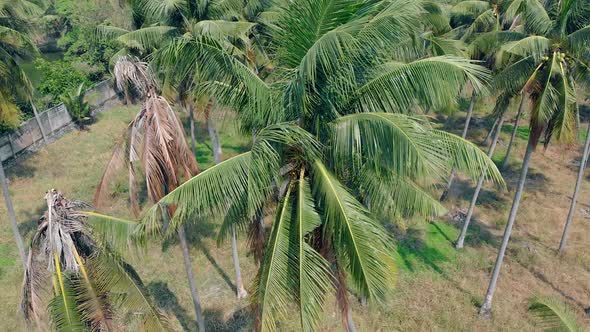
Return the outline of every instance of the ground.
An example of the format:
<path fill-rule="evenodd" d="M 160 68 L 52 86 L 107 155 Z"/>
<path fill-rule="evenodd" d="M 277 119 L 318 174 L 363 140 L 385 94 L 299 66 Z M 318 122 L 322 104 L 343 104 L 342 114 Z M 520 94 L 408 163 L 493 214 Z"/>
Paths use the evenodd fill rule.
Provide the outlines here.
<path fill-rule="evenodd" d="M 488 185 L 483 190 L 465 250 L 457 251 L 452 245 L 458 234 L 458 223 L 446 217 L 431 223 L 420 221 L 407 221 L 404 232 L 397 231 L 398 250 L 398 278 L 395 292 L 388 302 L 364 307 L 355 301 L 353 305 L 354 317 L 359 331 L 424 330 L 485 331 L 516 330 L 533 331 L 539 328 L 527 312 L 528 301 L 535 294 L 546 294 L 555 296 L 571 305 L 577 312 L 581 322 L 590 324 L 590 320 L 584 318 L 583 309 L 590 306 L 590 219 L 585 219 L 580 210 L 589 207 L 590 187 L 587 181 L 583 187 L 566 254 L 560 257 L 556 253 L 577 172 L 574 162 L 579 159 L 580 149 L 556 144 L 545 151 L 539 148 L 534 157 L 526 190 L 495 296 L 493 319 L 488 321 L 479 318 L 477 311 L 486 290 L 513 194 Z M 60 189 L 67 197 L 90 201 L 116 140 L 138 108 L 120 106 L 104 114 L 86 131 L 75 131 L 7 170 L 14 204 L 22 233 L 29 239 L 44 208 L 43 194 L 50 188 Z M 190 230 L 191 255 L 209 331 L 234 331 L 247 328 L 248 320 L 248 301 L 235 299 L 233 282 L 234 276 L 229 243 L 217 247 L 215 240 L 215 223 L 204 223 Z M 179 248 L 175 240 L 164 243 L 153 243 L 144 251 L 126 253 L 126 257 L 139 273 L 159 307 L 169 314 L 179 330 L 196 330 L 194 315 Z M 3 300 L 0 304 L 1 330 L 18 331 L 27 330 L 18 309 L 22 271 L 3 203 L 0 208 L 0 291 Z M 224 158 L 247 149 L 247 139 L 237 134 L 228 116 L 221 125 Z M 446 205 L 455 215 L 457 209 L 467 207 L 474 185 L 472 181 L 459 177 Z M 105 212 L 122 217 L 131 217 L 127 205 L 125 184 L 121 182 L 113 187 L 113 195 Z M 206 131 L 201 121 L 197 130 L 199 162 L 204 169 L 212 164 L 211 150 L 206 142 Z M 525 144 L 520 136 L 509 170 L 504 173 L 509 190 L 513 190 Z M 478 106 L 470 138 L 475 142 L 481 141 L 490 122 L 483 115 L 486 103 Z M 339 312 L 332 299 L 327 306 L 321 331 L 341 331 Z M 240 258 L 246 285 L 250 285 L 256 269 L 252 259 L 247 256 L 244 241 L 240 241 Z M 445 125 L 460 131 L 464 113 L 460 112 L 440 119 Z M 508 123 L 494 159 L 501 160 L 509 136 Z M 295 319 L 289 319 L 280 326 L 282 331 L 296 330 Z"/>

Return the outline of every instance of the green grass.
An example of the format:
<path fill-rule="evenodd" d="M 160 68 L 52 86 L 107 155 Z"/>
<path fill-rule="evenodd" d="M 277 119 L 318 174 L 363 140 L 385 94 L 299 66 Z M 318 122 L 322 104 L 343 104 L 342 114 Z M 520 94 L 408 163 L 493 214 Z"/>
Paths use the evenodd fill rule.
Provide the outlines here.
<path fill-rule="evenodd" d="M 397 251 L 397 262 L 404 272 L 414 272 L 426 269 L 430 269 L 438 272 L 442 271 L 441 264 L 455 261 L 456 257 L 456 251 L 453 246 L 453 241 L 458 237 L 458 230 L 449 224 L 442 222 L 429 223 L 419 228 L 410 228 L 403 239 L 398 242 Z"/>
<path fill-rule="evenodd" d="M 526 141 L 529 137 L 529 127 L 528 125 L 526 126 L 520 126 L 518 127 L 516 137 L 522 139 Z M 505 133 L 511 134 L 514 128 L 514 126 L 509 124 L 507 125 L 503 125 L 502 128 L 502 132 Z"/>

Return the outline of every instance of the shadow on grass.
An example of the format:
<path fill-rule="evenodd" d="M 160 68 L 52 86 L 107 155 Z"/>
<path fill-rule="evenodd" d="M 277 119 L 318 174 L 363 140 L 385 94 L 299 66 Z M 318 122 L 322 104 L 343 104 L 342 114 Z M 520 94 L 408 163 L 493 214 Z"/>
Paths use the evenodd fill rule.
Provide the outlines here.
<path fill-rule="evenodd" d="M 235 294 L 237 292 L 237 288 L 229 275 L 218 263 L 202 240 L 205 238 L 214 238 L 217 233 L 213 230 L 217 227 L 212 223 L 201 221 L 191 224 L 185 226 L 186 233 L 189 246 L 200 250 L 209 262 L 222 278 L 225 282 L 232 290 Z M 162 251 L 166 251 L 170 246 L 178 244 L 178 237 L 170 237 L 162 243 Z"/>
<path fill-rule="evenodd" d="M 184 331 L 196 331 L 196 321 L 190 319 L 187 312 L 180 304 L 175 294 L 169 289 L 167 284 L 161 281 L 154 282 L 150 282 L 146 287 L 153 298 L 156 306 L 167 313 L 172 313 L 178 320 Z"/>
<path fill-rule="evenodd" d="M 457 252 L 453 245 L 456 230 L 450 225 L 443 223 L 429 223 L 425 230 L 419 229 L 410 229 L 402 236 L 398 236 L 398 244 L 397 251 L 402 262 L 404 268 L 411 272 L 418 271 L 419 267 L 423 266 L 434 271 L 438 275 L 451 284 L 461 292 L 470 298 L 471 302 L 476 305 L 480 302 L 479 298 L 464 288 L 446 272 L 442 264 L 452 262 L 456 259 Z"/>
<path fill-rule="evenodd" d="M 156 281 L 148 283 L 147 288 L 154 300 L 156 306 L 160 309 L 167 313 L 173 314 L 177 319 L 182 327 L 183 331 L 197 331 L 197 323 L 193 311 L 189 312 L 181 306 L 176 296 L 169 288 L 167 284 L 161 281 Z M 205 309 L 203 313 L 206 329 L 210 331 L 228 332 L 241 331 L 245 331 L 249 324 L 250 320 L 250 315 L 246 307 L 234 312 L 230 318 L 225 321 L 222 311 L 218 310 Z"/>
<path fill-rule="evenodd" d="M 204 316 L 206 329 L 210 331 L 223 332 L 231 332 L 246 331 L 250 324 L 250 314 L 247 308 L 243 308 L 234 312 L 230 318 L 226 320 L 223 317 L 222 311 L 218 310 L 212 310 L 208 309 L 204 311 Z"/>
<path fill-rule="evenodd" d="M 45 213 L 47 209 L 46 205 L 41 203 L 33 210 L 28 210 L 24 211 L 24 216 L 19 217 L 20 220 L 24 220 L 24 222 L 19 223 L 18 227 L 20 233 L 23 237 L 27 237 L 30 233 L 34 233 L 37 229 L 39 220 L 41 216 Z M 28 248 L 28 243 L 26 243 L 26 244 Z"/>

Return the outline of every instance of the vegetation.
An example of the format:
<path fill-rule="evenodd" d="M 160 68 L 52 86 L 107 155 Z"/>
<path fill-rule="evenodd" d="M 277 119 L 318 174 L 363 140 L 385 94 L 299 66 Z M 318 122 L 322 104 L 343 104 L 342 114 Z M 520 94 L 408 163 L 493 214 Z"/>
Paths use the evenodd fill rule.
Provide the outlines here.
<path fill-rule="evenodd" d="M 420 1 L 396 0 L 192 1 L 84 1 L 0 1 L 0 124 L 12 129 L 31 112 L 40 121 L 35 106 L 63 102 L 81 128 L 90 112 L 83 89 L 110 76 L 126 108 L 117 108 L 84 131 L 74 133 L 47 148 L 64 156 L 52 167 L 44 150 L 32 157 L 44 171 L 21 169 L 9 173 L 15 180 L 16 211 L 3 167 L 0 174 L 8 215 L 24 268 L 21 311 L 30 328 L 58 330 L 235 330 L 276 331 L 359 330 L 439 328 L 449 330 L 582 330 L 588 299 L 586 283 L 590 261 L 581 244 L 587 242 L 589 226 L 574 222 L 577 200 L 583 196 L 590 135 L 577 158 L 577 149 L 580 124 L 587 121 L 583 97 L 590 89 L 590 7 L 585 0 Z M 89 200 L 92 192 L 99 212 L 52 189 L 46 193 L 46 205 L 35 208 L 21 198 L 44 181 L 47 169 L 70 197 Z M 18 218 L 42 213 L 44 217 L 19 230 Z M 4 271 L 0 256 L 0 277 L 14 280 L 21 270 Z M 27 258 L 21 236 L 33 230 Z M 57 60 L 39 56 L 38 49 L 60 53 Z M 185 308 L 192 302 L 197 319 L 190 319 Z M 563 165 L 572 159 L 582 159 L 579 168 Z M 540 142 L 547 151 L 543 156 L 534 153 Z M 234 280 L 224 272 L 231 267 L 237 273 Z M 525 154 L 519 169 L 512 160 Z M 38 71 L 27 78 L 33 60 Z M 9 291 L 8 304 L 18 296 Z M 72 175 L 67 181 L 56 170 Z M 26 174 L 36 174 L 24 186 Z M 473 142 L 483 142 L 487 153 Z M 457 207 L 470 202 L 465 212 Z M 550 144 L 561 144 L 558 153 Z M 75 176 L 83 168 L 88 175 Z M 5 246 L 0 236 L 0 255 Z"/>

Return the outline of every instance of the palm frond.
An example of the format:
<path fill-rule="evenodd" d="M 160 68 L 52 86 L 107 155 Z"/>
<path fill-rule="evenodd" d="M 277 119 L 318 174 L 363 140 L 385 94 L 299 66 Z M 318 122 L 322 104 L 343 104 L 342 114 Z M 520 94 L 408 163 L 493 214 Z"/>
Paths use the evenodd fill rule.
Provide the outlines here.
<path fill-rule="evenodd" d="M 76 304 L 76 300 L 75 293 L 69 279 L 62 273 L 59 258 L 57 253 L 54 253 L 55 267 L 56 267 L 55 274 L 57 276 L 58 284 L 58 288 L 56 296 L 50 301 L 48 308 L 51 317 L 51 321 L 56 331 L 71 332 L 84 331 L 84 325 Z"/>
<path fill-rule="evenodd" d="M 95 284 L 99 292 L 109 292 L 113 294 L 121 294 L 114 300 L 117 306 L 132 313 L 141 320 L 142 329 L 146 331 L 166 331 L 170 330 L 168 320 L 154 305 L 141 281 L 132 268 L 123 261 L 119 256 L 112 252 L 108 251 L 103 251 L 91 257 L 88 263 L 88 272 Z"/>
<path fill-rule="evenodd" d="M 381 73 L 360 87 L 349 103 L 354 104 L 357 109 L 367 112 L 407 112 L 409 107 L 416 102 L 423 106 L 440 107 L 451 104 L 456 98 L 464 85 L 468 82 L 472 85 L 477 94 L 486 93 L 486 84 L 490 77 L 489 71 L 469 60 L 450 56 L 440 56 L 415 61 L 387 72 Z"/>
<path fill-rule="evenodd" d="M 536 34 L 543 35 L 552 29 L 553 25 L 553 22 L 549 16 L 542 3 L 538 0 L 526 0 L 523 15 L 526 29 L 531 32 Z"/>
<path fill-rule="evenodd" d="M 328 262 L 309 245 L 309 234 L 321 225 L 321 220 L 314 203 L 309 183 L 305 176 L 305 171 L 302 167 L 297 184 L 297 196 L 295 206 L 295 217 L 293 221 L 290 249 L 296 251 L 298 274 L 297 278 L 298 302 L 302 331 L 316 331 L 320 322 L 326 296 L 334 290 L 333 279 Z"/>
<path fill-rule="evenodd" d="M 567 36 L 567 42 L 569 46 L 569 49 L 574 51 L 575 53 L 579 54 L 587 50 L 590 46 L 590 25 L 585 27 L 574 32 Z"/>
<path fill-rule="evenodd" d="M 540 61 L 547 53 L 551 45 L 551 41 L 547 38 L 543 36 L 530 36 L 516 41 L 505 43 L 500 49 L 497 55 L 498 61 L 500 63 L 504 63 L 506 55 L 516 55 L 520 57 L 525 57 L 532 56 L 536 62 Z"/>
<path fill-rule="evenodd" d="M 335 161 L 359 171 L 364 167 L 369 165 L 376 169 L 387 169 L 400 176 L 412 179 L 443 174 L 447 174 L 454 163 L 456 167 L 475 179 L 484 174 L 489 179 L 503 185 L 502 177 L 494 164 L 481 150 L 471 143 L 457 136 L 441 131 L 430 128 L 427 122 L 421 119 L 400 114 L 382 113 L 363 113 L 345 116 L 335 122 L 333 141 Z"/>
<path fill-rule="evenodd" d="M 264 258 L 259 271 L 259 275 L 254 284 L 253 300 L 256 305 L 258 313 L 256 323 L 260 331 L 277 331 L 276 320 L 287 317 L 289 304 L 294 302 L 296 299 L 292 291 L 295 285 L 290 275 L 290 270 L 293 259 L 293 253 L 290 252 L 289 240 L 292 224 L 292 210 L 291 185 L 289 184 L 285 197 L 280 203 L 270 236 L 266 246 Z"/>
<path fill-rule="evenodd" d="M 130 48 L 134 48 L 143 51 L 157 49 L 169 41 L 174 36 L 177 31 L 177 28 L 169 26 L 153 26 L 131 31 L 120 35 L 115 39 Z"/>
<path fill-rule="evenodd" d="M 541 328 L 545 331 L 561 331 L 580 332 L 584 330 L 577 321 L 575 312 L 566 304 L 552 297 L 542 296 L 537 296 L 531 300 L 528 310 L 533 314 L 538 321 Z"/>
<path fill-rule="evenodd" d="M 370 216 L 366 208 L 353 197 L 348 191 L 331 173 L 321 161 L 317 160 L 313 166 L 313 192 L 319 207 L 323 211 L 325 220 L 324 232 L 330 239 L 339 264 L 345 269 L 352 284 L 359 294 L 374 300 L 383 300 L 393 285 L 395 273 L 395 269 L 392 254 L 392 242 L 384 228 Z"/>

